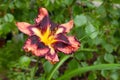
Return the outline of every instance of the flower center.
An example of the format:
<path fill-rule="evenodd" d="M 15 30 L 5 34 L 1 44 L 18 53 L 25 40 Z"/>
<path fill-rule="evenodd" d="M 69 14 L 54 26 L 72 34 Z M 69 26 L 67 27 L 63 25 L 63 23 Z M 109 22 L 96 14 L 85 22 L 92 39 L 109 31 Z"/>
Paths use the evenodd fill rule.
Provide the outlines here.
<path fill-rule="evenodd" d="M 55 37 L 55 36 L 51 34 L 51 31 L 49 26 L 48 26 L 46 31 L 42 34 L 41 32 L 42 31 L 36 28 L 32 28 L 33 31 L 35 35 L 36 35 L 40 38 L 41 42 L 42 42 L 46 45 L 49 46 L 53 43 L 56 42 Z"/>
<path fill-rule="evenodd" d="M 54 35 L 51 35 L 51 31 L 49 26 L 46 31 L 47 32 L 43 32 L 45 33 L 40 37 L 42 42 L 46 43 L 45 44 L 45 45 L 49 45 L 56 41 L 54 37 Z"/>

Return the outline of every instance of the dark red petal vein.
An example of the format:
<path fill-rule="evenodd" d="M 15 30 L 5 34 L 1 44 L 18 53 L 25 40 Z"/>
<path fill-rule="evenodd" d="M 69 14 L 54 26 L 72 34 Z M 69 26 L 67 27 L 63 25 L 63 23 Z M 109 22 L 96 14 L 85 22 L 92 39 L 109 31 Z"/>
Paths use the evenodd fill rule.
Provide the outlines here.
<path fill-rule="evenodd" d="M 66 53 L 64 54 L 69 54 L 75 52 L 80 46 L 79 40 L 78 42 L 75 38 L 76 37 L 70 36 L 68 37 L 67 38 L 69 42 L 67 42 L 63 39 L 60 38 L 59 41 L 58 41 L 53 44 L 54 48 L 58 50 L 59 51 Z M 60 39 L 61 39 L 61 40 L 60 41 Z"/>
<path fill-rule="evenodd" d="M 49 53 L 49 48 L 48 47 L 43 44 L 45 43 L 40 42 L 39 38 L 38 37 L 34 35 L 35 36 L 30 36 L 25 43 L 24 47 L 23 48 L 24 50 L 28 52 L 32 52 L 34 55 L 39 56 L 44 56 L 48 51 Z"/>
<path fill-rule="evenodd" d="M 50 27 L 50 20 L 47 10 L 44 8 L 39 8 L 39 12 L 38 16 L 35 20 L 36 24 L 35 26 L 41 29 L 42 33 L 45 31 L 46 31 L 47 27 Z"/>
<path fill-rule="evenodd" d="M 57 34 L 55 39 L 58 41 L 64 42 L 65 43 L 69 43 L 69 41 L 66 35 L 61 33 L 59 34 Z"/>
<path fill-rule="evenodd" d="M 49 53 L 45 55 L 45 58 L 53 64 L 54 64 L 59 61 L 58 55 L 54 53 L 54 54 Z"/>

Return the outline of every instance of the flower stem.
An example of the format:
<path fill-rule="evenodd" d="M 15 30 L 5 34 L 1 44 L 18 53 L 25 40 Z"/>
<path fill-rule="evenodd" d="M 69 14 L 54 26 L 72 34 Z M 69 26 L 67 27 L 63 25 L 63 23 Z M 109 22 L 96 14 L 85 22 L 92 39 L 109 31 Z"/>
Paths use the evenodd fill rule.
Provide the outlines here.
<path fill-rule="evenodd" d="M 78 51 L 78 52 L 81 51 L 93 52 L 99 51 L 96 49 L 92 49 L 88 48 L 84 48 L 79 50 Z"/>
<path fill-rule="evenodd" d="M 48 76 L 47 80 L 51 80 L 52 77 L 57 69 L 70 57 L 71 56 L 67 55 L 63 57 L 60 61 L 52 70 L 49 76 Z"/>
<path fill-rule="evenodd" d="M 32 69 L 31 74 L 31 80 L 34 80 L 35 75 L 38 65 L 39 61 L 39 57 L 38 56 L 37 61 L 35 67 Z"/>

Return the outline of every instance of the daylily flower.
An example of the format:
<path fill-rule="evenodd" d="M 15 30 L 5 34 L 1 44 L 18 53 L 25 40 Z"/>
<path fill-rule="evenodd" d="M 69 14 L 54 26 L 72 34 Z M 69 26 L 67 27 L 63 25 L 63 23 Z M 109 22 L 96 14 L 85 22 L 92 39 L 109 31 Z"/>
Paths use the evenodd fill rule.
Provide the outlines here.
<path fill-rule="evenodd" d="M 80 44 L 78 40 L 73 36 L 67 36 L 66 33 L 68 33 L 71 29 L 73 26 L 73 20 L 71 20 L 68 22 L 64 24 L 59 24 L 59 25 L 54 23 L 50 21 L 49 15 L 46 9 L 44 8 L 39 8 L 39 12 L 38 16 L 35 20 L 35 24 L 31 24 L 24 22 L 17 22 L 16 24 L 19 30 L 24 33 L 28 35 L 29 37 L 26 41 L 24 46 L 23 49 L 27 52 L 31 52 L 36 56 L 45 56 L 46 59 L 52 63 L 55 63 L 59 61 L 59 59 L 57 53 L 58 51 L 62 52 L 66 54 L 74 53 L 80 46 Z"/>

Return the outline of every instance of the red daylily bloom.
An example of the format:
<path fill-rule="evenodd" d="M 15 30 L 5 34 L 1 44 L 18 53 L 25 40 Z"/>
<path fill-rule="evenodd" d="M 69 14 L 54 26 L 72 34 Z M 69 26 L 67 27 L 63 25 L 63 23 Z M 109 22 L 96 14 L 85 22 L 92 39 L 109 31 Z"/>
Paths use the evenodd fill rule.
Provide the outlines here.
<path fill-rule="evenodd" d="M 60 51 L 66 54 L 69 54 L 75 52 L 80 46 L 80 44 L 78 40 L 73 36 L 66 36 L 66 32 L 67 34 L 71 29 L 73 26 L 73 20 L 71 20 L 68 22 L 67 23 L 58 25 L 50 21 L 49 15 L 46 9 L 45 8 L 41 8 L 40 7 L 38 16 L 35 20 L 35 24 L 32 25 L 28 23 L 24 22 L 17 22 L 16 24 L 19 30 L 24 33 L 30 36 L 29 37 L 28 39 L 27 39 L 23 48 L 26 52 L 32 52 L 34 55 L 39 56 L 45 56 L 46 59 L 52 63 L 58 62 L 59 61 L 58 56 L 56 53 Z"/>

